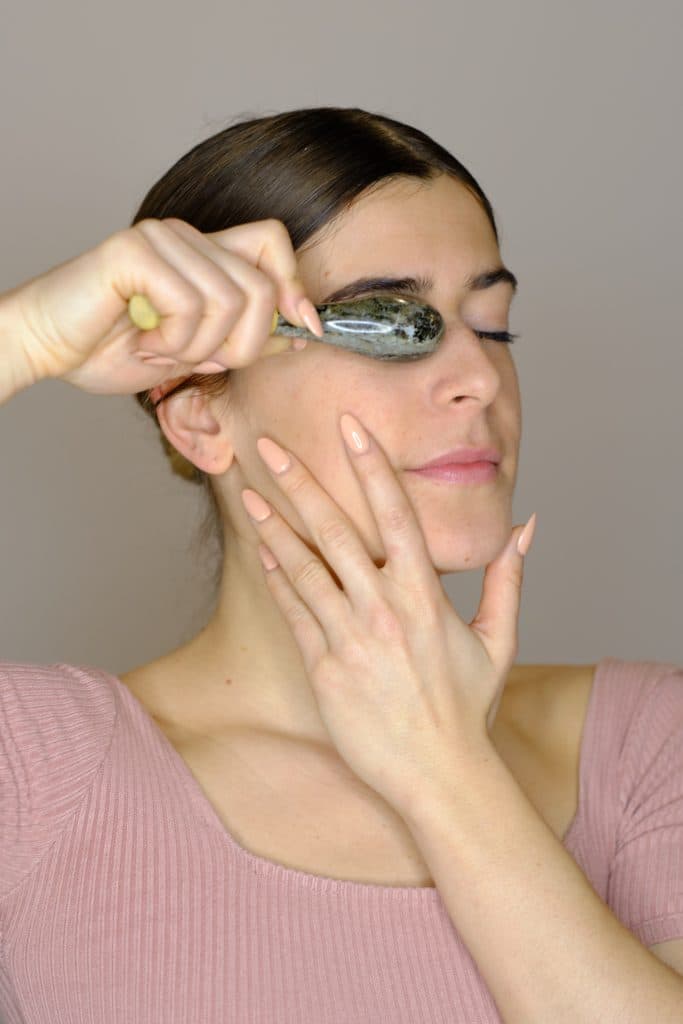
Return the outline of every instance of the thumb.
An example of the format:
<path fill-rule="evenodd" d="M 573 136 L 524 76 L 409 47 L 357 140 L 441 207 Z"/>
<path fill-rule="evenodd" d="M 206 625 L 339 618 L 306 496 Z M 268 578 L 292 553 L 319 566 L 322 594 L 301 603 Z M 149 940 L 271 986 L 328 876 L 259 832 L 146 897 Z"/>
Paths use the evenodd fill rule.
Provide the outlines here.
<path fill-rule="evenodd" d="M 493 662 L 502 667 L 513 663 L 517 653 L 518 639 L 518 624 L 522 585 L 524 556 L 528 553 L 534 535 L 536 523 L 536 512 L 525 525 L 514 527 L 509 542 L 499 555 L 487 566 L 484 576 L 481 600 L 476 614 L 470 625 L 481 637 Z M 517 549 L 521 538 L 522 553 Z"/>
<path fill-rule="evenodd" d="M 292 348 L 294 337 L 284 336 L 277 336 L 270 334 L 264 343 L 259 353 L 259 358 L 281 353 Z"/>

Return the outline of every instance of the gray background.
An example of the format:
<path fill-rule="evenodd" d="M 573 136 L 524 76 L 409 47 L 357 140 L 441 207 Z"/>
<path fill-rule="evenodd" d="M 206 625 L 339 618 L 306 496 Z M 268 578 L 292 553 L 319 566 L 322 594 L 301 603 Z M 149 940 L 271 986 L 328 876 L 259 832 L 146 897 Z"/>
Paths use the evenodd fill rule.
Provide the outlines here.
<path fill-rule="evenodd" d="M 236 118 L 313 105 L 357 105 L 416 124 L 460 157 L 490 197 L 500 225 L 503 257 L 521 280 L 510 327 L 523 335 L 513 350 L 523 390 L 523 433 L 514 522 L 538 513 L 537 535 L 526 565 L 520 625 L 520 662 L 587 663 L 606 655 L 683 663 L 681 510 L 682 506 L 681 183 L 683 176 L 680 123 L 682 7 L 677 0 L 586 2 L 406 3 L 238 5 L 119 2 L 19 6 L 4 9 L 0 67 L 2 120 L 0 292 L 88 249 L 128 224 L 143 195 L 180 155 Z M 116 673 L 150 660 L 190 637 L 205 621 L 207 585 L 205 562 L 191 546 L 202 511 L 198 489 L 171 474 L 151 423 L 128 397 L 92 396 L 55 381 L 41 383 L 0 408 L 2 511 L 0 538 L 0 660 L 98 665 Z M 445 579 L 456 608 L 469 622 L 479 602 L 483 569 Z"/>

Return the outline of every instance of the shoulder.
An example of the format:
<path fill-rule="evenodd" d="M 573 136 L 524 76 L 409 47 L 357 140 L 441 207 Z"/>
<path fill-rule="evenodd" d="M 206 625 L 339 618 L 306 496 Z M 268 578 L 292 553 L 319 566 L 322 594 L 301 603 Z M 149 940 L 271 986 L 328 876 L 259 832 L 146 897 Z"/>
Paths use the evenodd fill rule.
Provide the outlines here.
<path fill-rule="evenodd" d="M 0 662 L 0 897 L 14 887 L 34 866 L 37 858 L 54 842 L 55 834 L 76 811 L 88 791 L 97 770 L 106 756 L 114 732 L 117 704 L 110 676 L 99 670 L 66 665 L 46 665 Z"/>
<path fill-rule="evenodd" d="M 507 725 L 531 745 L 557 750 L 559 746 L 574 747 L 577 733 L 581 733 L 589 703 L 597 666 L 593 664 L 579 665 L 559 664 L 514 665 L 507 683 L 501 707 Z"/>
<path fill-rule="evenodd" d="M 0 661 L 0 715 L 7 721 L 32 721 L 37 728 L 45 719 L 58 723 L 65 732 L 81 724 L 88 724 L 96 729 L 99 723 L 111 723 L 115 714 L 116 698 L 111 676 L 103 670 L 64 664 L 52 664 L 46 665 Z"/>
<path fill-rule="evenodd" d="M 672 715 L 672 723 L 683 714 L 683 668 L 673 663 L 647 660 L 633 660 L 605 657 L 598 663 L 581 665 L 545 664 L 514 666 L 509 678 L 501 708 L 505 707 L 506 722 L 521 735 L 540 746 L 546 744 L 555 749 L 563 745 L 571 749 L 580 737 L 595 687 L 598 670 L 600 674 L 600 690 L 595 703 L 599 717 L 609 718 L 623 738 L 646 723 L 650 715 L 664 712 Z"/>
<path fill-rule="evenodd" d="M 101 759 L 104 741 L 111 735 L 117 711 L 117 700 L 111 676 L 102 670 L 63 664 L 46 665 L 6 662 L 0 662 L 0 750 L 4 758 L 18 758 L 26 764 L 50 763 L 54 769 L 55 758 L 70 760 L 76 757 L 86 769 L 88 758 Z"/>
<path fill-rule="evenodd" d="M 623 784 L 627 788 L 646 775 L 651 778 L 658 771 L 670 772 L 675 762 L 677 774 L 683 775 L 683 667 L 670 663 L 648 661 L 638 662 L 619 662 L 611 659 L 610 673 L 606 680 L 606 701 L 614 709 L 619 721 L 619 751 Z"/>
<path fill-rule="evenodd" d="M 659 662 L 624 662 L 612 664 L 604 679 L 605 687 L 603 708 L 613 707 L 616 726 L 610 721 L 611 750 L 615 767 L 612 790 L 617 816 L 607 895 L 609 904 L 619 918 L 645 946 L 652 946 L 680 939 L 683 934 L 683 771 L 683 668 L 675 664 Z"/>

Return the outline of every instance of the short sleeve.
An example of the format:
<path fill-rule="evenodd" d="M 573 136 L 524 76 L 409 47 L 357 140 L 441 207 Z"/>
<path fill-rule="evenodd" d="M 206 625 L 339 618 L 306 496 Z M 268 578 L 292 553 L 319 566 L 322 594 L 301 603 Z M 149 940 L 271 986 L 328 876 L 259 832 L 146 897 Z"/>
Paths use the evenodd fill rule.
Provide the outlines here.
<path fill-rule="evenodd" d="M 64 665 L 36 665 L 0 662 L 0 900 L 7 896 L 35 866 L 84 799 L 111 743 L 116 716 L 116 702 L 105 673 Z"/>
<path fill-rule="evenodd" d="M 666 664 L 665 671 L 645 691 L 624 741 L 620 759 L 620 816 L 614 856 L 610 866 L 607 895 L 607 902 L 621 922 L 646 946 L 683 936 L 683 668 Z"/>

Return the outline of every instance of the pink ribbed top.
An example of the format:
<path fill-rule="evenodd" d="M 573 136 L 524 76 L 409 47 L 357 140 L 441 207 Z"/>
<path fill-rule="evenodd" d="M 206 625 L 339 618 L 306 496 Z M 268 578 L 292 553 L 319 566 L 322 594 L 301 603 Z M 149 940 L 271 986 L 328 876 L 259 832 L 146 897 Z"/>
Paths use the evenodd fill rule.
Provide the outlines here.
<path fill-rule="evenodd" d="M 489 992 L 435 888 L 379 886 L 328 878 L 294 870 L 248 852 L 226 830 L 189 769 L 151 717 L 118 678 L 92 667 L 0 663 L 0 1016 L 5 1024 L 306 1024 L 491 1024 L 502 1021 Z M 646 945 L 683 936 L 683 669 L 672 664 L 604 658 L 597 665 L 582 739 L 578 811 L 562 842 L 600 895 L 623 923 Z"/>

